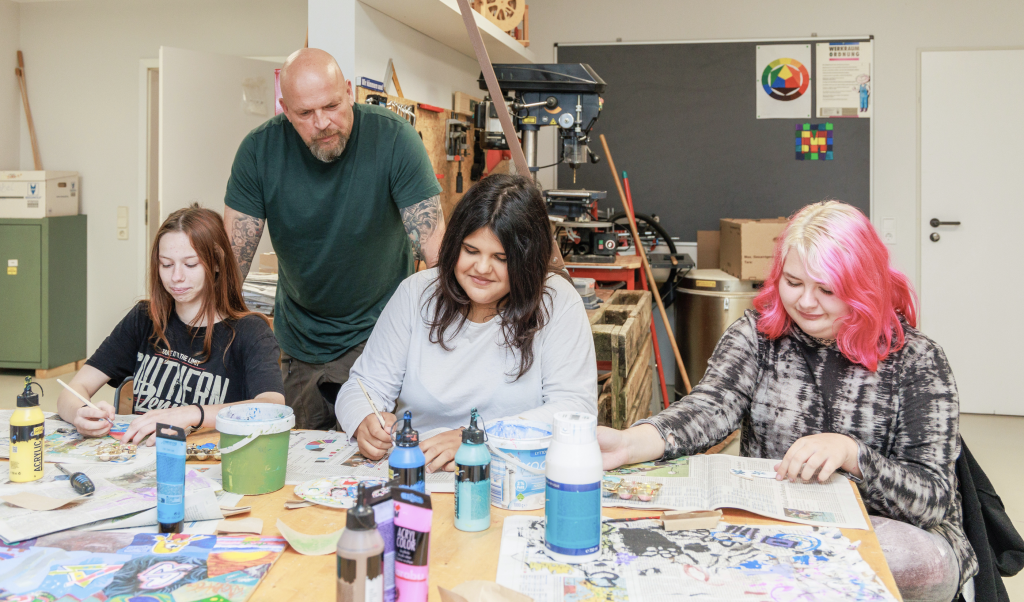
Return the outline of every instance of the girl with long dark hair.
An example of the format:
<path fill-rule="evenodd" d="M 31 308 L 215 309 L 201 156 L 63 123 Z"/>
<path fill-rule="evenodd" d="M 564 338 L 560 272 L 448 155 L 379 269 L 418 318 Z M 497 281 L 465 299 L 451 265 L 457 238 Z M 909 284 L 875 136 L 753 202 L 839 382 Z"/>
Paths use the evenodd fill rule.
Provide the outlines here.
<path fill-rule="evenodd" d="M 471 408 L 476 407 L 487 422 L 514 417 L 550 423 L 554 412 L 572 410 L 596 413 L 596 363 L 591 330 L 582 301 L 572 285 L 551 268 L 553 242 L 543 197 L 531 178 L 493 174 L 472 187 L 455 208 L 442 241 L 437 267 L 415 274 L 402 282 L 384 310 L 348 380 L 339 393 L 335 411 L 343 431 L 356 436 L 362 453 L 372 459 L 382 458 L 391 444 L 389 431 L 396 415 L 410 409 L 420 433 L 435 428 L 457 429 L 429 438 L 421 444 L 430 470 L 451 469 L 454 453 L 461 441 L 458 427 L 467 423 Z M 383 408 L 386 425 L 382 429 L 356 381 L 360 378 Z"/>
<path fill-rule="evenodd" d="M 281 353 L 265 316 L 248 311 L 242 297 L 240 273 L 219 213 L 194 205 L 172 213 L 158 230 L 151 252 L 149 276 L 149 300 L 138 303 L 110 334 L 71 381 L 70 386 L 89 399 L 106 383 L 116 386 L 129 376 L 133 376 L 134 414 L 145 414 L 133 420 L 122 440 L 137 443 L 154 431 L 158 422 L 183 427 L 214 426 L 217 412 L 224 404 L 250 400 L 284 404 L 283 386 L 277 361 Z M 115 408 L 101 400 L 97 410 L 88 407 L 66 390 L 58 398 L 58 413 L 86 436 L 104 436 L 111 425 L 103 418 L 114 418 Z"/>

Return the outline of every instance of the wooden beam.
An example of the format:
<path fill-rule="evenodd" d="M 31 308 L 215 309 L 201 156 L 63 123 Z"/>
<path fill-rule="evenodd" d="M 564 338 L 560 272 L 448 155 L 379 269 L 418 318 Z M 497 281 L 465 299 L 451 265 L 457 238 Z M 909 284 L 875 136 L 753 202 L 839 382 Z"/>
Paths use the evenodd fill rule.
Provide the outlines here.
<path fill-rule="evenodd" d="M 41 158 L 28 97 L 27 86 L 25 75 L 23 53 L 19 50 L 17 54 L 18 67 L 15 69 L 21 92 L 29 132 L 33 155 L 34 169 L 38 171 L 44 170 Z"/>

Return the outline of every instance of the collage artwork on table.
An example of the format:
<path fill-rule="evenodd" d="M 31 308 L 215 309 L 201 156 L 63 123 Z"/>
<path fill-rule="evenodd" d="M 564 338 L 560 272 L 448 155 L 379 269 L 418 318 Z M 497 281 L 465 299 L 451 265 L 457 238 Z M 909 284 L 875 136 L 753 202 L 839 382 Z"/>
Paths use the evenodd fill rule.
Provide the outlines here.
<path fill-rule="evenodd" d="M 288 544 L 283 538 L 264 537 L 67 531 L 8 546 L 0 544 L 0 602 L 243 602 L 249 598 Z"/>

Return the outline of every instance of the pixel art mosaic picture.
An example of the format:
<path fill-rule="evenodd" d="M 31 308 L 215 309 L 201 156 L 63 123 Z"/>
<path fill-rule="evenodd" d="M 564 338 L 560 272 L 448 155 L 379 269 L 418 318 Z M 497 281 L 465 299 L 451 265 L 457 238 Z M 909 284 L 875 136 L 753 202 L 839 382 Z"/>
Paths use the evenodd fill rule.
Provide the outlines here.
<path fill-rule="evenodd" d="M 796 160 L 833 160 L 833 123 L 823 124 L 797 124 L 795 134 Z"/>

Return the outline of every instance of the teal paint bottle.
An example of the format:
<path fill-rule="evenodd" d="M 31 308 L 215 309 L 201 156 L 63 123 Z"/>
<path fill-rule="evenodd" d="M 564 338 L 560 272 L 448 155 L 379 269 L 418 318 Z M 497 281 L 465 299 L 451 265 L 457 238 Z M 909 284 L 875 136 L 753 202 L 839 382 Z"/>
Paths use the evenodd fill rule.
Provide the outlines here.
<path fill-rule="evenodd" d="M 491 457 L 485 442 L 486 432 L 477 426 L 479 415 L 475 407 L 471 412 L 470 426 L 462 432 L 462 443 L 455 454 L 455 528 L 464 531 L 473 532 L 486 530 L 490 525 L 490 469 Z"/>

